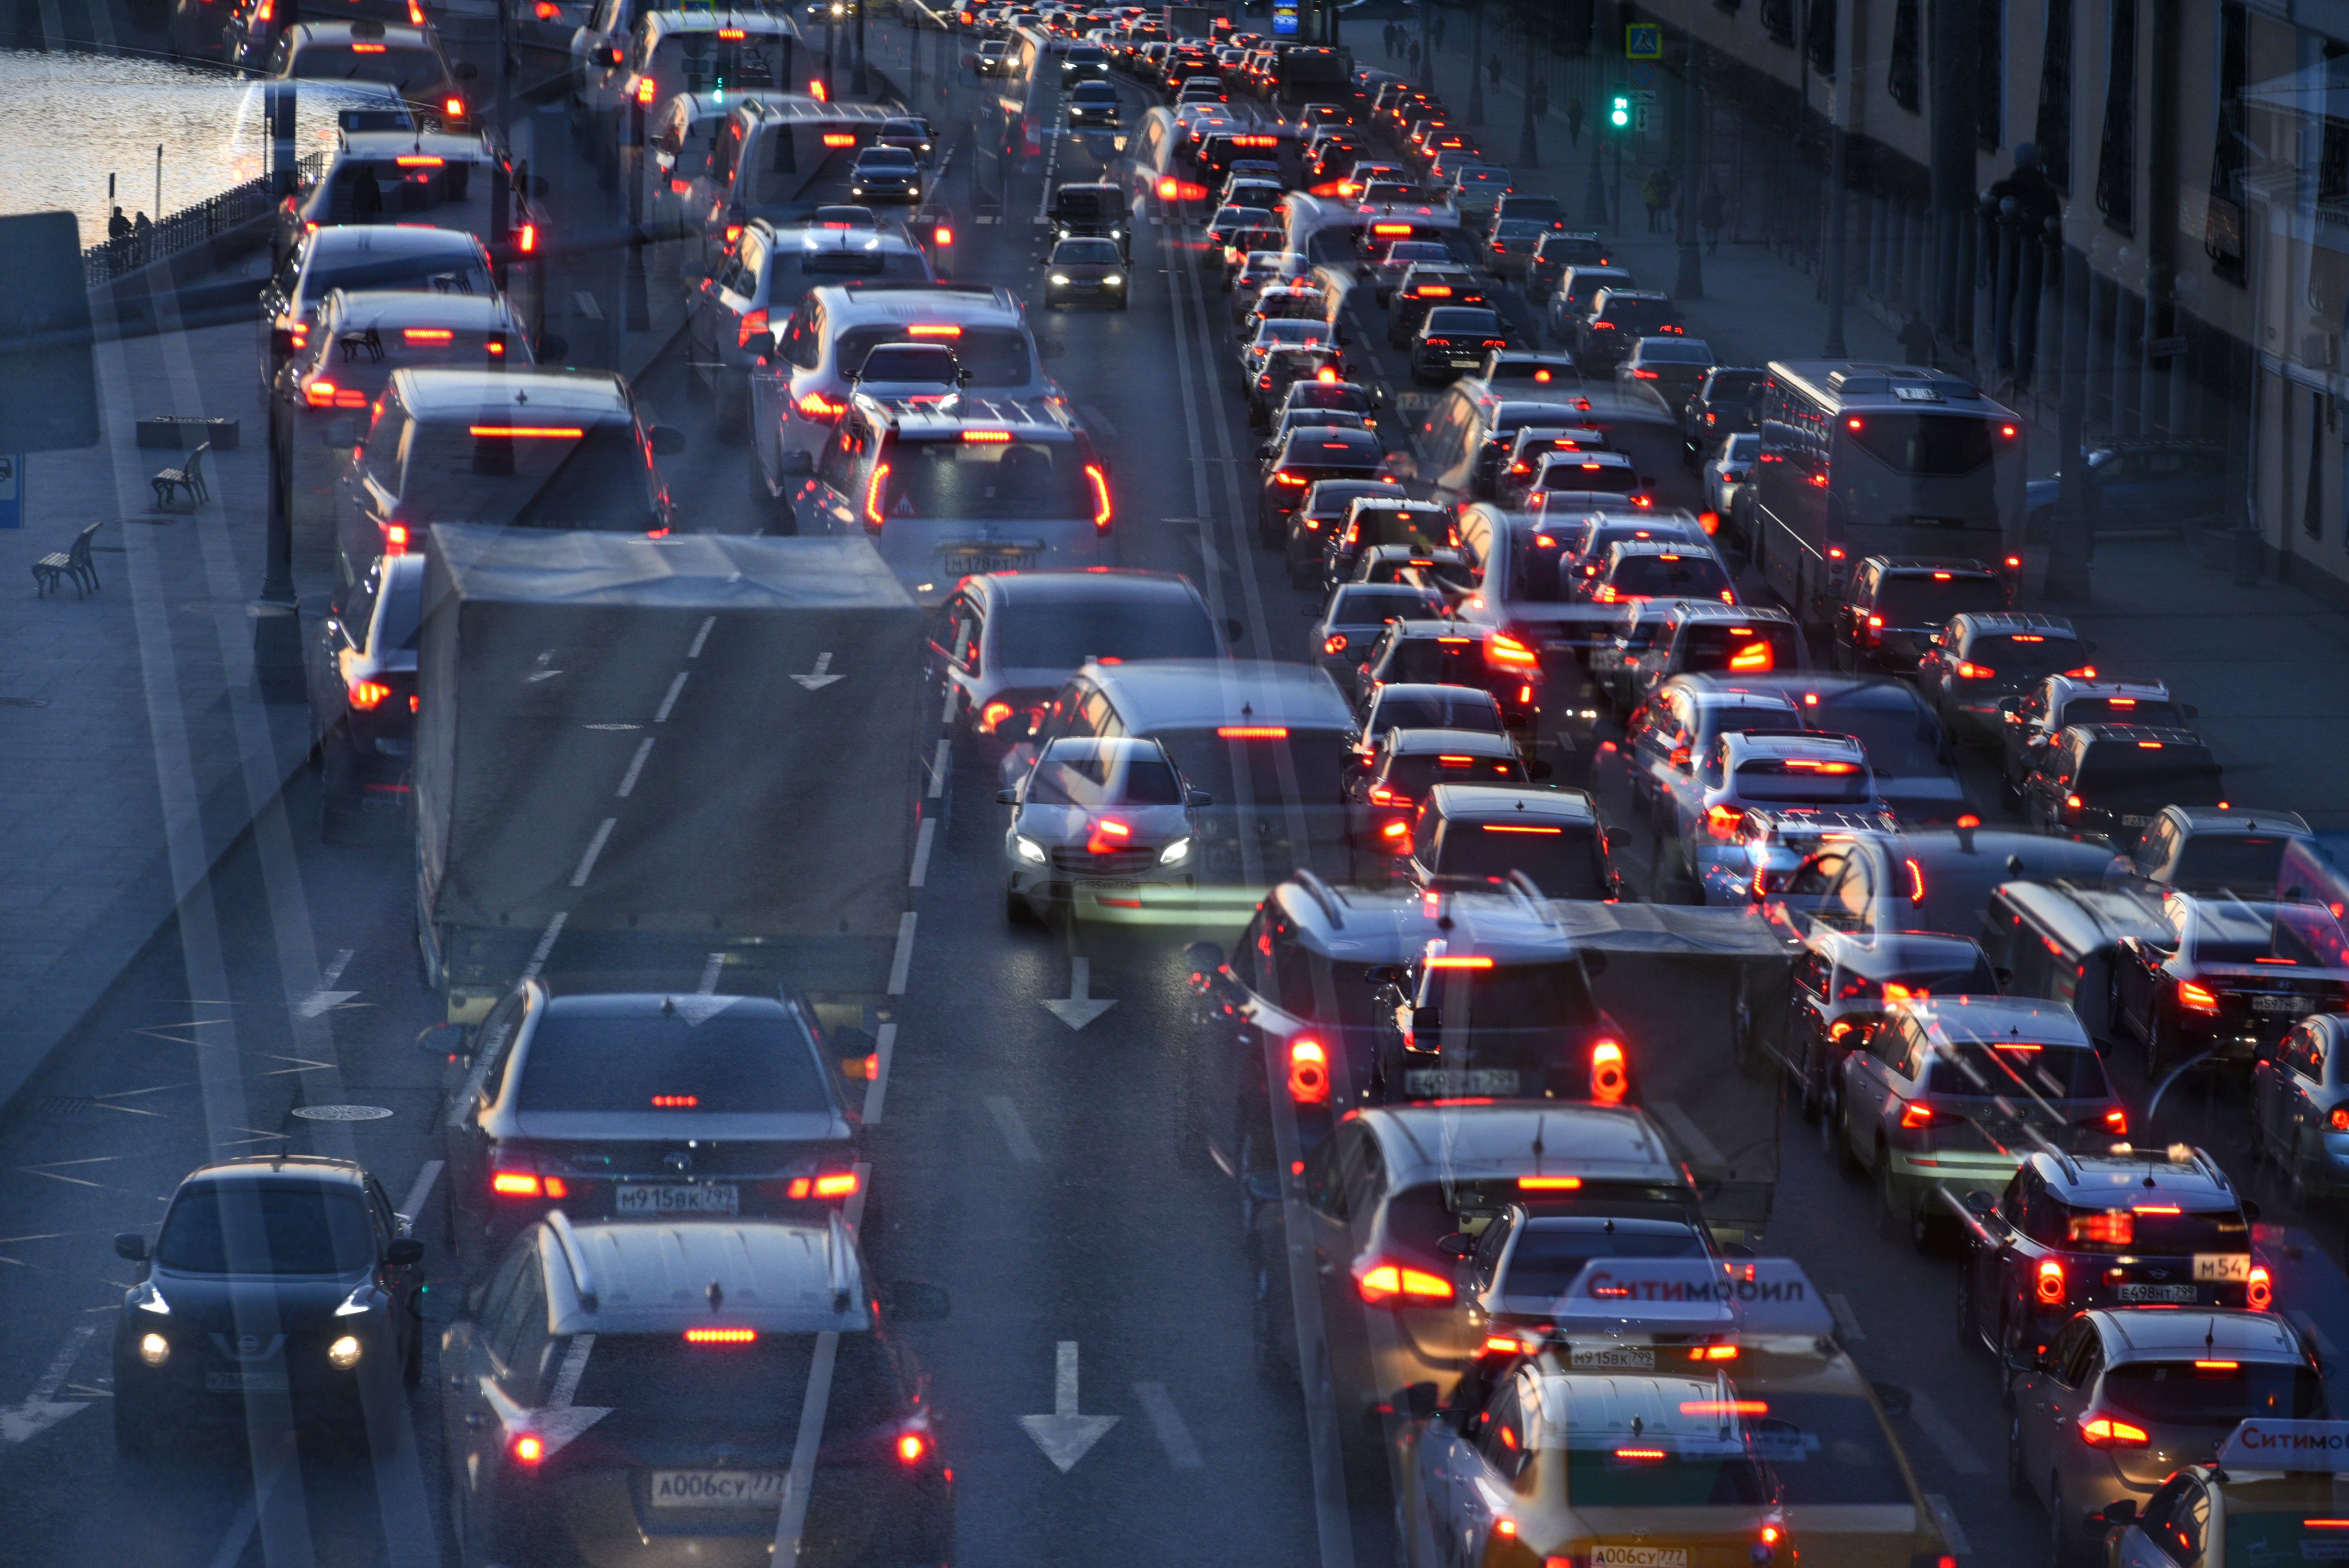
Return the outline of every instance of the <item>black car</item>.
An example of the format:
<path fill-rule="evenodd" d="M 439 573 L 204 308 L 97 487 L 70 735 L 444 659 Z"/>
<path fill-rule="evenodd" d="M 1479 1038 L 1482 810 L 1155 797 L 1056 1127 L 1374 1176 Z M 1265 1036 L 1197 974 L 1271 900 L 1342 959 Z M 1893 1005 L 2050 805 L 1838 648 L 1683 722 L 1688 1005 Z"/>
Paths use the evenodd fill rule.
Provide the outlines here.
<path fill-rule="evenodd" d="M 1482 365 L 1489 352 L 1508 346 L 1507 328 L 1497 312 L 1488 308 L 1453 306 L 1429 310 L 1412 338 L 1408 356 L 1413 380 L 1422 386 L 1439 384 Z"/>
<path fill-rule="evenodd" d="M 1397 284 L 1390 304 L 1389 346 L 1399 350 L 1408 346 L 1429 312 L 1437 308 L 1483 305 L 1487 302 L 1484 286 L 1471 271 L 1455 263 L 1422 263 L 1410 266 Z"/>
<path fill-rule="evenodd" d="M 1929 646 L 1920 652 L 1916 675 L 1919 688 L 1933 702 L 1951 732 L 1995 741 L 2003 725 L 2000 704 L 2054 673 L 2095 679 L 2094 645 L 2081 640 L 2067 618 L 2036 612 L 1961 612 L 1928 638 Z"/>
<path fill-rule="evenodd" d="M 1677 418 L 1713 368 L 1714 356 L 1709 344 L 1701 339 L 1669 334 L 1639 338 L 1616 371 L 1619 384 L 1647 386 Z"/>
<path fill-rule="evenodd" d="M 2190 731 L 2147 725 L 2095 723 L 2070 725 L 2050 741 L 2022 784 L 2021 798 L 2025 820 L 2037 825 L 2107 837 L 2119 848 L 2129 848 L 2165 806 L 2215 807 L 2225 803 L 2221 766 L 2198 735 Z"/>
<path fill-rule="evenodd" d="M 1386 544 L 1404 545 L 1426 551 L 1457 545 L 1457 523 L 1448 508 L 1433 501 L 1412 500 L 1398 490 L 1370 494 L 1350 503 L 1339 525 L 1326 531 L 1322 545 L 1322 582 L 1330 588 L 1354 579 L 1356 563 L 1365 550 Z"/>
<path fill-rule="evenodd" d="M 1122 121 L 1123 110 L 1114 88 L 1108 81 L 1081 79 L 1075 82 L 1064 95 L 1070 124 L 1074 129 L 1102 128 L 1115 129 Z"/>
<path fill-rule="evenodd" d="M 1098 237 L 1117 241 L 1122 258 L 1131 262 L 1131 216 L 1124 193 L 1116 184 L 1069 183 L 1058 186 L 1047 214 L 1054 242 L 1075 237 Z"/>
<path fill-rule="evenodd" d="M 2114 1021 L 2144 1042 L 2146 1077 L 2156 1083 L 2171 1069 L 2200 1059 L 2241 1074 L 2309 1015 L 2349 1012 L 2349 934 L 2326 905 L 2172 892 L 2159 902 L 2158 934 L 2126 939 L 2113 966 Z"/>
<path fill-rule="evenodd" d="M 2051 743 L 2074 724 L 2115 723 L 2182 729 L 2189 728 L 2198 711 L 2192 707 L 2176 702 L 2163 683 L 2093 680 L 2052 675 L 2022 694 L 2001 702 L 2002 779 L 2010 796 L 2017 798 Z M 2271 890 L 2274 884 L 2271 865 L 2265 887 Z"/>
<path fill-rule="evenodd" d="M 202 1166 L 179 1184 L 152 1247 L 137 1231 L 115 1237 L 117 1254 L 143 1267 L 142 1279 L 123 1296 L 113 1344 L 114 1437 L 121 1452 L 144 1453 L 181 1426 L 217 1427 L 242 1435 L 250 1422 L 290 1418 L 297 1433 L 331 1426 L 388 1436 L 406 1407 L 401 1387 L 419 1378 L 422 1328 L 416 1308 L 424 1252 L 372 1175 L 354 1162 L 310 1156 L 247 1156 Z"/>
<path fill-rule="evenodd" d="M 1329 584 L 1322 568 L 1326 537 L 1342 525 L 1354 500 L 1366 496 L 1389 495 L 1400 497 L 1402 492 L 1392 478 L 1320 480 L 1308 488 L 1289 516 L 1286 557 L 1292 586 L 1326 589 Z"/>
<path fill-rule="evenodd" d="M 1682 409 L 1682 424 L 1687 445 L 1700 464 L 1732 435 L 1754 430 L 1754 402 L 1769 376 L 1765 368 L 1716 366 L 1712 367 Z"/>
<path fill-rule="evenodd" d="M 1421 621 L 1400 621 L 1388 624 L 1362 658 L 1356 673 L 1355 707 L 1365 713 L 1381 687 L 1394 683 L 1460 685 L 1488 691 L 1499 705 L 1506 721 L 1514 730 L 1531 723 L 1537 716 L 1542 676 L 1538 652 L 1505 631 L 1442 618 Z"/>
<path fill-rule="evenodd" d="M 471 1066 L 457 1110 L 447 1127 L 444 1186 L 452 1246 L 478 1261 L 501 1250 L 528 1224 L 557 1206 L 578 1219 L 822 1215 L 856 1192 L 857 1129 L 843 1103 L 843 1066 L 869 1056 L 871 1044 L 841 1030 L 842 1063 L 830 1061 L 812 1008 L 795 996 L 596 991 L 528 979 L 492 1008 L 465 1044 Z M 425 1037 L 428 1048 L 447 1052 L 446 1025 Z"/>
<path fill-rule="evenodd" d="M 1685 330 L 1675 304 L 1667 294 L 1618 287 L 1602 290 L 1593 300 L 1588 315 L 1576 323 L 1572 349 L 1576 361 L 1587 373 L 1609 373 L 1629 356 L 1634 346 L 1642 337 L 1680 335 Z"/>
<path fill-rule="evenodd" d="M 1268 548 L 1282 548 L 1288 538 L 1290 516 L 1310 486 L 1326 480 L 1373 480 L 1384 471 L 1386 454 L 1375 433 L 1314 427 L 1292 435 L 1264 476 L 1259 500 L 1259 541 Z"/>
<path fill-rule="evenodd" d="M 849 196 L 861 203 L 880 201 L 919 201 L 924 183 L 919 161 L 908 149 L 874 144 L 861 150 L 848 171 Z"/>
<path fill-rule="evenodd" d="M 424 557 L 409 555 L 380 558 L 349 591 L 338 613 L 323 618 L 306 669 L 314 753 L 323 777 L 324 809 L 329 831 L 343 824 L 367 789 L 398 786 L 409 770 L 417 707 L 417 649 L 423 595 Z"/>
<path fill-rule="evenodd" d="M 1930 645 L 1929 637 L 1962 612 L 1998 612 L 2007 605 L 2005 581 L 1990 564 L 1974 559 L 1869 556 L 1854 569 L 1847 593 L 1836 610 L 1830 630 L 1838 667 L 1906 673 L 1915 670 Z"/>
<path fill-rule="evenodd" d="M 1261 424 L 1269 420 L 1270 410 L 1283 403 L 1289 389 L 1299 382 L 1326 379 L 1332 382 L 1343 379 L 1344 370 L 1335 346 L 1321 343 L 1279 346 L 1264 355 L 1247 392 L 1252 421 Z"/>

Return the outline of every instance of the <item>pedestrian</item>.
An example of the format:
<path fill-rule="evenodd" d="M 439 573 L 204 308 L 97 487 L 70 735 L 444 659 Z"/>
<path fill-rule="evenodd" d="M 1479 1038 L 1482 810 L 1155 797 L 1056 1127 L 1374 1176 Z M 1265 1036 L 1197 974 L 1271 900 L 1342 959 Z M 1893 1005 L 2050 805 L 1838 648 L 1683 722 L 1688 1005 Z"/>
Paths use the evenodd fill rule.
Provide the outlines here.
<path fill-rule="evenodd" d="M 108 232 L 109 240 L 119 240 L 132 233 L 132 224 L 119 204 L 113 206 Z"/>
<path fill-rule="evenodd" d="M 154 239 L 154 226 L 142 209 L 136 212 L 132 225 L 133 244 L 141 257 L 150 254 Z"/>
<path fill-rule="evenodd" d="M 1490 57 L 1487 63 L 1487 71 L 1493 88 L 1496 91 L 1501 85 L 1504 68 L 1500 56 L 1495 50 Z"/>
<path fill-rule="evenodd" d="M 1585 110 L 1579 98 L 1570 99 L 1567 111 L 1567 118 L 1571 145 L 1578 150 L 1578 140 L 1585 119 Z"/>
<path fill-rule="evenodd" d="M 1717 253 L 1723 227 L 1725 222 L 1725 198 L 1716 179 L 1709 181 L 1699 204 L 1698 222 L 1702 232 L 1707 253 Z"/>
<path fill-rule="evenodd" d="M 1661 167 L 1651 171 L 1642 182 L 1641 196 L 1647 211 L 1649 233 L 1667 232 L 1663 221 L 1671 199 L 1673 181 L 1668 171 Z"/>
<path fill-rule="evenodd" d="M 1408 53 L 1408 64 L 1413 74 L 1420 70 L 1422 51 L 1420 41 L 1415 38 L 1410 42 Z"/>
<path fill-rule="evenodd" d="M 1909 313 L 1905 323 L 1897 337 L 1908 364 L 1930 366 L 1934 363 L 1935 336 L 1931 328 L 1924 320 L 1920 311 L 1912 308 Z"/>

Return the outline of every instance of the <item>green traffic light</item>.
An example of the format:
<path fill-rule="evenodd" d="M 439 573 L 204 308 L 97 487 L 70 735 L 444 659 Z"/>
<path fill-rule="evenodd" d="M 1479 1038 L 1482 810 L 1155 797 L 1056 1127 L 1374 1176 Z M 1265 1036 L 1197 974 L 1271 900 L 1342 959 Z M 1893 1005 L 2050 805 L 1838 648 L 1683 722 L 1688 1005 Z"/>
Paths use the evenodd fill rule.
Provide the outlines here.
<path fill-rule="evenodd" d="M 1613 99 L 1613 105 L 1610 115 L 1611 124 L 1619 129 L 1628 126 L 1630 119 L 1630 101 L 1627 98 L 1618 97 Z"/>

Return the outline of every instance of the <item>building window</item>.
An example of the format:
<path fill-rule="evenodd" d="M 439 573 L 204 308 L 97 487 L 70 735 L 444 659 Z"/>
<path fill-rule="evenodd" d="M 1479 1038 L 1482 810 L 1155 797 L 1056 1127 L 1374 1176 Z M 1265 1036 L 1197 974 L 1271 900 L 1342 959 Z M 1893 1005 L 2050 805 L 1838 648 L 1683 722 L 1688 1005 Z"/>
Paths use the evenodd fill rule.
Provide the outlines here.
<path fill-rule="evenodd" d="M 2135 127 L 2135 75 L 2137 43 L 2137 0 L 2111 0 L 2106 99 L 2095 193 L 2096 204 L 2109 226 L 2126 234 L 2134 232 Z"/>
<path fill-rule="evenodd" d="M 2046 176 L 2060 190 L 2069 194 L 2072 160 L 2073 0 L 2048 0 L 2035 137 Z"/>
<path fill-rule="evenodd" d="M 2317 189 L 2318 201 L 2337 204 L 2349 199 L 2349 124 L 2335 116 L 2340 106 L 2339 86 L 2347 68 L 2337 63 L 2349 54 L 2349 46 L 2328 40 L 2323 44 L 2324 115 L 2322 120 Z"/>
<path fill-rule="evenodd" d="M 1977 0 L 1978 33 L 1977 85 L 1978 140 L 1983 150 L 1994 150 L 2003 145 L 2005 123 L 2005 54 L 2004 0 Z"/>
<path fill-rule="evenodd" d="M 1920 11 L 1919 0 L 1897 0 L 1890 53 L 1887 75 L 1887 90 L 1893 100 L 1909 112 L 1919 112 L 1920 104 Z"/>
<path fill-rule="evenodd" d="M 2241 178 L 2244 170 L 2246 119 L 2243 98 L 2247 73 L 2248 11 L 2244 5 L 2223 0 L 2219 8 L 2217 109 L 2205 245 L 2216 275 L 2241 285 L 2245 281 L 2242 236 Z"/>
<path fill-rule="evenodd" d="M 1804 43 L 1805 55 L 1812 70 L 1823 77 L 1833 79 L 1836 69 L 1837 0 L 1809 0 Z"/>
<path fill-rule="evenodd" d="M 1794 0 L 1761 0 L 1759 16 L 1765 32 L 1772 40 L 1781 45 L 1791 46 L 1795 41 L 1795 25 Z"/>

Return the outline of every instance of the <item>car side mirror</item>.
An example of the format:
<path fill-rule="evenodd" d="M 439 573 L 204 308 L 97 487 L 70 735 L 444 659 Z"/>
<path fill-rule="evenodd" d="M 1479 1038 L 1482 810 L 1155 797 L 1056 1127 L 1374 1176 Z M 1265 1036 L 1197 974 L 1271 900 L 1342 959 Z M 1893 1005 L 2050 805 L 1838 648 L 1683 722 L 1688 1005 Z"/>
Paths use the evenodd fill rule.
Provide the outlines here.
<path fill-rule="evenodd" d="M 771 331 L 763 331 L 751 334 L 745 346 L 761 360 L 774 356 L 777 351 L 774 338 Z"/>
<path fill-rule="evenodd" d="M 2040 1350 L 2025 1346 L 2018 1346 L 2009 1351 L 2005 1358 L 2007 1371 L 2013 1374 L 2036 1373 L 2044 1369 L 2045 1358 Z"/>
<path fill-rule="evenodd" d="M 148 1259 L 148 1248 L 144 1237 L 137 1232 L 124 1232 L 114 1236 L 114 1250 L 120 1258 L 135 1263 L 142 1263 Z"/>
<path fill-rule="evenodd" d="M 1966 1192 L 1961 1201 L 1967 1212 L 1978 1218 L 1987 1220 L 1996 1213 L 1996 1201 L 1992 1193 L 1976 1188 Z"/>
<path fill-rule="evenodd" d="M 1465 1257 L 1471 1254 L 1475 1245 L 1475 1239 L 1465 1233 L 1453 1233 L 1438 1239 L 1437 1249 L 1447 1255 L 1456 1257 Z"/>
<path fill-rule="evenodd" d="M 422 1263 L 425 1255 L 425 1246 L 421 1241 L 411 1237 L 402 1237 L 391 1241 L 385 1250 L 384 1261 L 387 1265 L 394 1267 L 409 1267 Z"/>
<path fill-rule="evenodd" d="M 2123 1498 L 2108 1503 L 2105 1509 L 2087 1514 L 2086 1522 L 2092 1533 L 2102 1535 L 2136 1526 L 2139 1521 L 2138 1503 L 2135 1498 Z"/>
<path fill-rule="evenodd" d="M 2011 967 L 2002 966 L 1993 966 L 1992 974 L 2002 992 L 2013 984 L 2013 972 Z"/>
<path fill-rule="evenodd" d="M 1279 1177 L 1270 1171 L 1257 1171 L 1247 1173 L 1244 1184 L 1245 1191 L 1251 1203 L 1259 1205 L 1277 1204 L 1282 1202 L 1285 1196 Z"/>
<path fill-rule="evenodd" d="M 460 61 L 453 65 L 450 71 L 453 78 L 460 81 L 471 81 L 477 79 L 480 73 L 477 66 L 468 61 Z"/>
<path fill-rule="evenodd" d="M 1406 1387 L 1403 1391 L 1404 1403 L 1409 1414 L 1415 1419 L 1432 1419 L 1439 1413 L 1440 1403 L 1437 1387 L 1433 1382 L 1420 1382 Z"/>
<path fill-rule="evenodd" d="M 451 1023 L 442 1023 L 428 1026 L 417 1037 L 416 1044 L 419 1050 L 428 1055 L 444 1059 L 453 1059 L 467 1053 L 468 1030 L 466 1026 Z"/>
<path fill-rule="evenodd" d="M 996 793 L 996 803 L 1009 805 L 1018 805 L 1020 794 L 1017 788 L 999 789 Z"/>
<path fill-rule="evenodd" d="M 1594 979 L 1605 974 L 1608 965 L 1608 956 L 1604 951 L 1586 950 L 1582 955 L 1586 974 Z"/>
<path fill-rule="evenodd" d="M 1237 617 L 1226 617 L 1224 624 L 1227 640 L 1233 642 L 1244 641 L 1247 635 L 1246 624 Z"/>
<path fill-rule="evenodd" d="M 674 427 L 656 426 L 647 433 L 652 450 L 657 455 L 669 456 L 682 453 L 688 445 L 685 432 Z"/>
<path fill-rule="evenodd" d="M 540 338 L 538 346 L 538 357 L 543 363 L 559 362 L 568 357 L 571 347 L 566 339 L 557 335 L 546 334 Z"/>
<path fill-rule="evenodd" d="M 927 1282 L 899 1280 L 884 1284 L 878 1293 L 884 1313 L 901 1324 L 908 1324 L 943 1321 L 951 1314 L 950 1294 L 943 1287 Z"/>
<path fill-rule="evenodd" d="M 1368 965 L 1364 972 L 1365 982 L 1373 986 L 1403 984 L 1408 980 L 1408 966 L 1395 964 Z"/>
<path fill-rule="evenodd" d="M 1193 808 L 1202 808 L 1214 804 L 1214 797 L 1210 791 L 1196 789 L 1186 790 L 1186 804 Z"/>
<path fill-rule="evenodd" d="M 2260 1220 L 2261 1213 L 2261 1206 L 2255 1200 L 2244 1199 L 2240 1205 L 2247 1223 L 2256 1224 Z"/>
<path fill-rule="evenodd" d="M 2178 708 L 2183 717 L 2189 721 L 2199 718 L 2199 710 L 2198 705 L 2181 704 Z"/>
<path fill-rule="evenodd" d="M 532 175 L 529 181 L 528 194 L 534 198 L 548 196 L 552 191 L 551 178 L 543 175 Z"/>
<path fill-rule="evenodd" d="M 1221 948 L 1213 943 L 1197 942 L 1188 944 L 1184 950 L 1184 961 L 1193 975 L 1201 977 L 1212 976 L 1220 969 L 1224 962 L 1224 954 Z"/>
<path fill-rule="evenodd" d="M 780 458 L 778 467 L 781 476 L 787 479 L 811 479 L 815 471 L 812 455 L 803 449 L 794 449 L 783 453 Z"/>
<path fill-rule="evenodd" d="M 1543 759 L 1536 759 L 1526 764 L 1526 771 L 1528 779 L 1537 782 L 1547 780 L 1552 777 L 1555 771 L 1552 764 Z"/>

